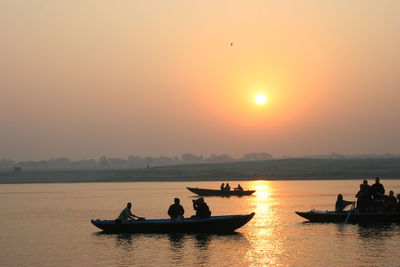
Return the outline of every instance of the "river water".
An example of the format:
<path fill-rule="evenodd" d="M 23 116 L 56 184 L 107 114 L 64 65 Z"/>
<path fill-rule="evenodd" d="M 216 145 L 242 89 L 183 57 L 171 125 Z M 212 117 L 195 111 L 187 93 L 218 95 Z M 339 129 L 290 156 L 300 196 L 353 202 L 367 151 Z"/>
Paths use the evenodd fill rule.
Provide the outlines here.
<path fill-rule="evenodd" d="M 332 210 L 338 193 L 342 193 L 345 200 L 353 200 L 361 181 L 352 180 L 348 181 L 330 180 L 328 181 L 247 181 L 239 182 L 244 188 L 257 190 L 253 197 L 205 197 L 214 215 L 219 215 L 256 213 L 254 219 L 232 235 L 158 234 L 104 234 L 90 224 L 90 219 L 114 219 L 130 200 L 133 204 L 132 213 L 149 218 L 167 218 L 166 212 L 174 197 L 179 197 L 185 209 L 185 216 L 193 215 L 191 203 L 195 196 L 184 187 L 189 186 L 207 188 L 219 188 L 221 182 L 163 182 L 97 183 L 41 184 L 0 184 L 0 266 L 221 266 L 399 266 L 398 249 L 400 245 L 400 224 L 367 226 L 335 224 L 307 223 L 293 212 L 313 209 Z M 382 181 L 387 191 L 394 190 L 396 194 L 400 192 L 400 180 Z M 238 182 L 230 182 L 231 186 L 236 186 Z"/>

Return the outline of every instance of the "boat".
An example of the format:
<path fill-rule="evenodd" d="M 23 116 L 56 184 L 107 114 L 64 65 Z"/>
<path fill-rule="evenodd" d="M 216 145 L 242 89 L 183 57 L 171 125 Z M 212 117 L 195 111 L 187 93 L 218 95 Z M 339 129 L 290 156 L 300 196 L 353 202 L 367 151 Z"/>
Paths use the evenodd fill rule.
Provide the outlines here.
<path fill-rule="evenodd" d="M 247 223 L 254 217 L 255 213 L 254 212 L 246 215 L 236 215 L 214 216 L 207 218 L 186 218 L 182 220 L 160 219 L 130 220 L 121 222 L 117 222 L 114 220 L 91 220 L 91 223 L 105 232 L 112 233 L 231 233 L 233 232 Z"/>
<path fill-rule="evenodd" d="M 298 215 L 306 219 L 311 222 L 342 223 L 346 222 L 351 223 L 359 223 L 363 224 L 376 223 L 396 223 L 400 222 L 400 212 L 375 212 L 361 213 L 350 211 L 345 212 L 323 211 L 312 210 L 307 212 L 294 212 Z"/>
<path fill-rule="evenodd" d="M 205 189 L 197 188 L 187 187 L 188 190 L 198 195 L 203 196 L 246 196 L 251 195 L 256 191 L 254 190 L 232 190 L 228 191 L 211 189 Z"/>

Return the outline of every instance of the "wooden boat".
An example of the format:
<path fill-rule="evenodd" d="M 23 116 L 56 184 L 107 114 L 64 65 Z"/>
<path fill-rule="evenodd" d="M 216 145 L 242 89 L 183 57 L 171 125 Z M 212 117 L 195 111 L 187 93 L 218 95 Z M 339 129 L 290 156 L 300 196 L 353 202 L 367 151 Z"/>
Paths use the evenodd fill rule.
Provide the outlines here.
<path fill-rule="evenodd" d="M 314 210 L 306 212 L 294 212 L 298 215 L 312 222 L 328 222 L 343 223 L 347 220 L 348 223 L 360 223 L 364 224 L 375 223 L 393 223 L 400 222 L 400 212 L 384 212 L 376 213 L 378 212 L 370 213 L 365 213 L 351 212 L 349 216 L 349 212 L 343 212 L 339 213 L 332 211 L 317 211 Z"/>
<path fill-rule="evenodd" d="M 228 191 L 211 189 L 205 189 L 197 188 L 187 187 L 188 190 L 198 195 L 203 196 L 247 196 L 252 194 L 256 191 L 254 190 L 241 190 L 243 191 L 237 190 L 232 190 Z"/>
<path fill-rule="evenodd" d="M 190 233 L 230 233 L 244 225 L 254 217 L 255 213 L 244 215 L 237 215 L 215 216 L 208 218 L 189 218 L 175 221 L 168 219 L 131 220 L 125 221 L 119 223 L 114 220 L 91 220 L 91 223 L 105 232 L 114 233 Z"/>

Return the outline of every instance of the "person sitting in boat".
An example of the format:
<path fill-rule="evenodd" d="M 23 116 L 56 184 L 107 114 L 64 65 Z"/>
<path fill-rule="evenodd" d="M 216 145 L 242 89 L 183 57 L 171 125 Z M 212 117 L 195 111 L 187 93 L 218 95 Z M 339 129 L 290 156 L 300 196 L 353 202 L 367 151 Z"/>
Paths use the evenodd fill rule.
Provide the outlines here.
<path fill-rule="evenodd" d="M 381 178 L 377 177 L 375 179 L 375 184 L 374 184 L 370 187 L 372 196 L 374 200 L 378 200 L 382 199 L 385 194 L 385 190 L 383 185 L 380 183 L 380 179 Z"/>
<path fill-rule="evenodd" d="M 243 191 L 243 189 L 239 183 L 238 186 L 235 188 L 233 189 L 236 191 Z"/>
<path fill-rule="evenodd" d="M 225 187 L 225 191 L 230 191 L 231 188 L 228 182 Z"/>
<path fill-rule="evenodd" d="M 129 219 L 135 220 L 135 218 L 143 220 L 144 219 L 143 217 L 139 217 L 133 214 L 132 215 L 131 209 L 132 205 L 131 202 L 128 202 L 126 207 L 122 210 L 120 214 L 116 220 L 116 222 L 120 222 L 119 223 L 123 221 L 127 221 Z"/>
<path fill-rule="evenodd" d="M 395 192 L 391 191 L 390 190 L 389 195 L 387 199 L 389 208 L 389 211 L 396 211 L 397 205 L 398 204 L 397 201 L 396 196 L 395 198 L 394 193 Z"/>
<path fill-rule="evenodd" d="M 397 194 L 397 198 L 398 202 L 397 201 L 396 211 L 399 212 L 400 212 L 400 194 Z"/>
<path fill-rule="evenodd" d="M 180 205 L 180 200 L 179 198 L 175 198 L 174 200 L 174 204 L 170 205 L 169 209 L 168 210 L 168 214 L 172 220 L 182 220 L 183 218 L 184 213 L 184 209 L 182 205 Z"/>
<path fill-rule="evenodd" d="M 348 205 L 355 204 L 355 202 L 353 201 L 347 201 L 343 199 L 343 195 L 342 194 L 338 194 L 337 199 L 335 206 L 335 212 L 343 212 L 343 211 Z"/>
<path fill-rule="evenodd" d="M 196 215 L 192 216 L 192 218 L 207 218 L 211 216 L 211 212 L 208 206 L 205 202 L 203 197 L 200 197 L 199 199 L 191 201 L 193 202 L 193 207 L 196 212 Z"/>
<path fill-rule="evenodd" d="M 225 183 L 222 183 L 220 187 L 220 190 L 223 191 L 225 190 Z"/>

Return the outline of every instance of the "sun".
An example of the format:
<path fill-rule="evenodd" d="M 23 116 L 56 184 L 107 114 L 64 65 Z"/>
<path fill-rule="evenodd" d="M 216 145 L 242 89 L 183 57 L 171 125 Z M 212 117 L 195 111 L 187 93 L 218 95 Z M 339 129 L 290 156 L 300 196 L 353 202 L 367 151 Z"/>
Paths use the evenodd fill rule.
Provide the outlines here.
<path fill-rule="evenodd" d="M 267 96 L 265 94 L 259 93 L 261 94 L 257 94 L 255 97 L 255 102 L 257 105 L 261 105 L 265 104 L 267 100 Z"/>

